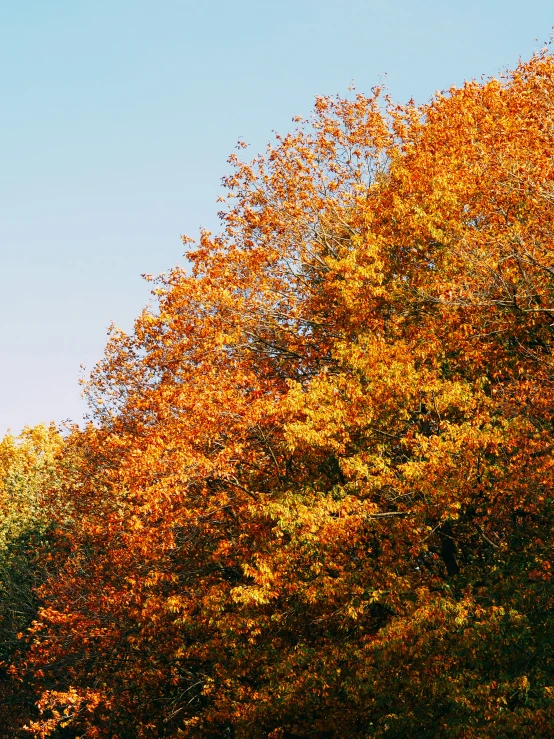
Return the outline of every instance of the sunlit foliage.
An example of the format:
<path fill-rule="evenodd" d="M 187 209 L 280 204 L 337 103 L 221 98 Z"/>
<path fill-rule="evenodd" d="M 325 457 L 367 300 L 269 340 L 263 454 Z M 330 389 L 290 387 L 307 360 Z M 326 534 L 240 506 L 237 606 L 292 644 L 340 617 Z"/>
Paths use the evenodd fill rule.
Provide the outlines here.
<path fill-rule="evenodd" d="M 155 283 L 156 307 L 142 312 L 131 335 L 115 332 L 87 387 L 95 423 L 64 441 L 62 481 L 50 499 L 47 576 L 32 590 L 41 607 L 25 634 L 26 651 L 11 661 L 11 674 L 34 689 L 38 705 L 22 719 L 21 736 L 141 738 L 153 737 L 552 737 L 554 733 L 554 591 L 552 587 L 554 448 L 554 60 L 543 52 L 504 77 L 448 90 L 423 106 L 394 106 L 377 88 L 369 97 L 317 100 L 314 115 L 249 164 L 231 156 L 220 235 L 205 234 L 188 250 L 191 271 L 175 269 Z"/>

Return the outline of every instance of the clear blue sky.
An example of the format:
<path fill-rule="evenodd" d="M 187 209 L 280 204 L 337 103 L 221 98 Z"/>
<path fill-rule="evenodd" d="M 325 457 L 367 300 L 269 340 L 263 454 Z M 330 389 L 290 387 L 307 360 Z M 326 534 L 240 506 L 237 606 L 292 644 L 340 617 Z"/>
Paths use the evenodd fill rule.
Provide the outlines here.
<path fill-rule="evenodd" d="M 148 299 L 148 288 L 139 275 L 160 272 L 182 260 L 181 233 L 196 234 L 200 225 L 217 229 L 216 200 L 228 158 L 239 136 L 251 145 L 252 155 L 265 146 L 273 130 L 288 131 L 293 115 L 308 115 L 316 93 L 347 94 L 351 79 L 362 92 L 385 78 L 394 99 L 426 101 L 436 91 L 481 75 L 494 75 L 541 47 L 549 38 L 554 19 L 554 4 L 541 0 L 525 4 L 508 0 L 311 0 L 190 2 L 186 0 L 5 0 L 0 3 L 0 73 L 2 104 L 0 119 L 0 321 L 0 432 L 47 420 L 80 419 L 84 410 L 78 383 L 80 363 L 90 368 L 101 356 L 110 321 L 126 329 Z"/>

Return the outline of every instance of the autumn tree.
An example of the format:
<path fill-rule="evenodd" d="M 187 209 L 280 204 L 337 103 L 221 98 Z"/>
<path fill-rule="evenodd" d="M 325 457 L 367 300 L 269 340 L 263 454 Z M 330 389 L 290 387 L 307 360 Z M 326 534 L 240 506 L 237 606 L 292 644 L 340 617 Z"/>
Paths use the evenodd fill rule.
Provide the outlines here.
<path fill-rule="evenodd" d="M 39 562 L 36 557 L 40 549 L 46 553 L 50 515 L 45 500 L 51 501 L 49 493 L 57 484 L 56 459 L 64 442 L 55 428 L 41 425 L 32 428 L 25 428 L 18 437 L 8 434 L 0 442 L 0 694 L 3 708 L 0 719 L 0 731 L 10 734 L 15 722 L 34 702 L 33 693 L 18 681 L 9 681 L 9 669 L 12 658 L 24 644 L 21 640 L 22 634 L 36 618 L 39 604 L 34 590 L 46 576 L 44 571 L 45 557 Z"/>
<path fill-rule="evenodd" d="M 87 388 L 96 423 L 66 440 L 67 476 L 51 507 L 58 544 L 51 550 L 51 574 L 35 593 L 43 605 L 28 633 L 28 653 L 14 671 L 36 689 L 41 717 L 26 727 L 35 736 L 160 737 L 551 737 L 554 730 L 552 523 L 554 240 L 554 61 L 545 51 L 501 78 L 454 87 L 425 105 L 395 106 L 376 89 L 369 97 L 317 100 L 314 115 L 249 164 L 232 157 L 220 235 L 204 234 L 190 250 L 191 272 L 175 269 L 156 283 L 157 308 L 143 311 L 131 335 L 115 332 Z"/>

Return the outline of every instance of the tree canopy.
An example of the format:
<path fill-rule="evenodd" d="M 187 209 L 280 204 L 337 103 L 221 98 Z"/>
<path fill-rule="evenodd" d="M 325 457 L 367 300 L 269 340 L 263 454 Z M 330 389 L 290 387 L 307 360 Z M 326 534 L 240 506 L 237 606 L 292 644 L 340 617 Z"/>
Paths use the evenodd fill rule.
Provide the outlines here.
<path fill-rule="evenodd" d="M 187 246 L 190 270 L 174 269 L 153 284 L 156 304 L 139 315 L 132 334 L 115 331 L 87 386 L 94 422 L 61 437 L 43 429 L 43 463 L 28 466 L 25 503 L 15 503 L 5 458 L 24 454 L 14 439 L 0 447 L 0 543 L 28 553 L 27 521 L 34 532 L 30 589 L 34 611 L 11 628 L 2 657 L 12 736 L 137 738 L 176 737 L 457 737 L 461 738 L 554 736 L 554 593 L 551 574 L 554 512 L 554 60 L 544 51 L 502 77 L 446 90 L 424 105 L 397 106 L 377 87 L 370 96 L 316 99 L 314 114 L 249 163 L 231 156 L 219 235 L 203 232 L 199 243 Z M 27 686 L 19 707 L 13 685 Z M 29 513 L 37 498 L 41 514 Z"/>

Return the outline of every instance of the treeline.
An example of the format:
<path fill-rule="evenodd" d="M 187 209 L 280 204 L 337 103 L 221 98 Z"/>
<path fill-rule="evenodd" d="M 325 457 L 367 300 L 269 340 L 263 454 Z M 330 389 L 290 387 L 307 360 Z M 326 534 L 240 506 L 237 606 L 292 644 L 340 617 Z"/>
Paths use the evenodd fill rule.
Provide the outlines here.
<path fill-rule="evenodd" d="M 158 737 L 319 737 L 476 738 L 554 736 L 554 591 L 552 587 L 554 447 L 554 60 L 544 51 L 503 77 L 453 88 L 424 105 L 395 106 L 378 89 L 350 100 L 318 98 L 313 116 L 248 164 L 232 156 L 220 235 L 206 233 L 189 249 L 190 271 L 175 269 L 155 283 L 156 307 L 142 312 L 131 335 L 115 332 L 87 387 L 94 421 L 84 429 L 33 428 L 0 444 L 0 722 L 4 737 L 146 739 Z"/>

